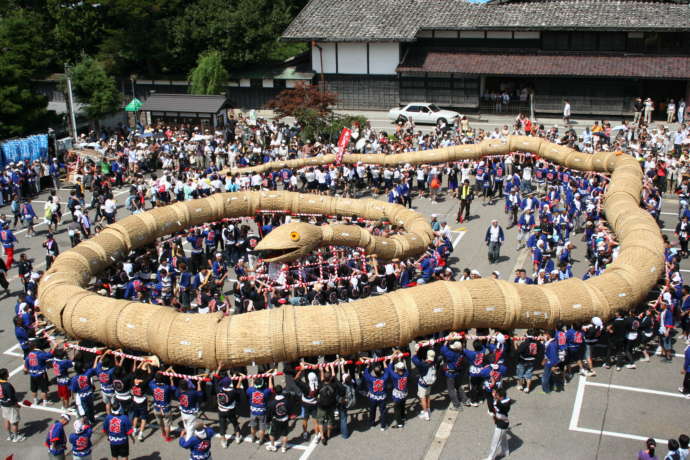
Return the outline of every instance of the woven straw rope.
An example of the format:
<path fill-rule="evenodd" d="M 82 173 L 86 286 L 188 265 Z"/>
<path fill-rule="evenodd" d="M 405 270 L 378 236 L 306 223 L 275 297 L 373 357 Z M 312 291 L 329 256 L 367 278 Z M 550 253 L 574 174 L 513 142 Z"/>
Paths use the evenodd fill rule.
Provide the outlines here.
<path fill-rule="evenodd" d="M 486 279 L 459 283 L 439 282 L 335 306 L 284 307 L 279 311 L 261 311 L 221 319 L 216 315 L 191 315 L 176 313 L 169 308 L 101 298 L 80 288 L 119 255 L 148 244 L 172 230 L 226 217 L 250 216 L 261 209 L 359 217 L 372 220 L 389 219 L 409 233 L 389 239 L 366 236 L 351 228 L 354 238 L 342 238 L 346 244 L 365 244 L 371 251 L 405 257 L 421 252 L 434 236 L 424 216 L 399 206 L 376 201 L 313 196 L 287 192 L 245 192 L 213 195 L 209 198 L 189 201 L 123 219 L 89 241 L 60 255 L 39 285 L 39 300 L 48 319 L 75 338 L 96 338 L 109 346 L 120 346 L 156 354 L 165 362 L 202 367 L 232 366 L 295 359 L 302 356 L 337 353 L 346 354 L 361 350 L 401 344 L 417 336 L 443 330 L 473 327 L 552 327 L 557 320 L 586 321 L 594 314 L 606 319 L 616 310 L 630 309 L 638 304 L 663 273 L 663 244 L 657 225 L 638 204 L 643 180 L 640 166 L 632 157 L 612 153 L 584 154 L 532 137 L 512 136 L 506 141 L 448 147 L 440 150 L 389 155 L 344 155 L 343 163 L 414 164 L 460 160 L 521 150 L 535 153 L 550 161 L 579 169 L 613 173 L 603 208 L 621 244 L 620 255 L 604 275 L 583 282 L 579 280 L 544 286 L 526 286 Z M 261 171 L 317 165 L 334 160 L 332 156 L 260 165 Z"/>

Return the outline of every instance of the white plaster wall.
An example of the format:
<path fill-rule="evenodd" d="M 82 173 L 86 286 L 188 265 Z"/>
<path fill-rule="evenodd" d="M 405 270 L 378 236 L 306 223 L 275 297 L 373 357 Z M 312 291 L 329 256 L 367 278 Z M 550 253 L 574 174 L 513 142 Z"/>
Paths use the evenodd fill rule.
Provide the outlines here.
<path fill-rule="evenodd" d="M 338 73 L 343 74 L 367 74 L 367 47 L 366 43 L 339 43 L 337 51 L 338 67 Z"/>
<path fill-rule="evenodd" d="M 323 73 L 336 73 L 336 58 L 335 43 L 318 43 L 322 50 L 323 54 Z M 316 73 L 322 73 L 321 64 L 321 50 L 315 46 L 312 49 L 312 67 Z"/>
<path fill-rule="evenodd" d="M 396 74 L 395 70 L 399 62 L 399 43 L 395 42 L 384 42 L 380 43 L 369 43 L 369 74 L 392 75 Z"/>

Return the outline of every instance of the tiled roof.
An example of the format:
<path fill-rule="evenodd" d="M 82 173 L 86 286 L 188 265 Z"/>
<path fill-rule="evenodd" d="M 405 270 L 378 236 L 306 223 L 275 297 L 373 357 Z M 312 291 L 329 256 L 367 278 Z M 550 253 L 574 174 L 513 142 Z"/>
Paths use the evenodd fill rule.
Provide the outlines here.
<path fill-rule="evenodd" d="M 413 41 L 419 29 L 470 30 L 510 29 L 515 30 L 564 30 L 568 29 L 589 30 L 677 30 L 690 31 L 690 4 L 674 1 L 616 0 L 542 0 L 493 2 L 482 4 L 469 3 L 465 0 L 311 0 L 283 33 L 283 39 L 294 40 L 348 41 Z"/>
<path fill-rule="evenodd" d="M 165 112 L 218 113 L 226 102 L 226 97 L 219 95 L 201 95 L 152 93 L 145 101 L 141 109 L 142 111 Z"/>
<path fill-rule="evenodd" d="M 284 39 L 335 41 L 402 41 L 409 40 L 415 36 L 419 23 L 416 13 L 419 7 L 420 0 L 311 0 L 288 27 L 283 35 Z"/>
<path fill-rule="evenodd" d="M 429 51 L 408 55 L 396 70 L 399 72 L 429 72 L 452 73 L 471 75 L 555 76 L 618 77 L 628 77 L 670 79 L 687 79 L 690 74 L 690 57 L 605 56 L 559 55 L 531 55 L 464 53 L 449 51 Z"/>

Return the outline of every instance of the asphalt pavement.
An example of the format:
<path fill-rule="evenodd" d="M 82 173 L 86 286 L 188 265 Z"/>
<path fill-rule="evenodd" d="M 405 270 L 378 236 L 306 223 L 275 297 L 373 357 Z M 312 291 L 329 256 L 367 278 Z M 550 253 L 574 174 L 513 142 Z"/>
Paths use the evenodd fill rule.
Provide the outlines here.
<path fill-rule="evenodd" d="M 596 377 L 576 377 L 566 385 L 565 391 L 545 395 L 536 390 L 529 394 L 519 393 L 511 386 L 507 392 L 516 402 L 511 412 L 510 459 L 612 459 L 634 458 L 649 435 L 662 441 L 688 431 L 688 412 L 690 401 L 682 398 L 676 389 L 680 383 L 681 358 L 675 359 L 672 364 L 664 364 L 657 358 L 648 363 L 639 363 L 636 370 L 625 369 L 619 372 L 600 368 Z M 267 459 L 275 457 L 307 459 L 350 460 L 354 458 L 381 459 L 483 459 L 487 454 L 494 424 L 484 405 L 457 412 L 447 410 L 448 402 L 437 381 L 430 422 L 417 417 L 419 404 L 413 394 L 408 398 L 409 420 L 404 429 L 367 429 L 364 408 L 355 410 L 351 439 L 335 438 L 326 446 L 297 441 L 302 428 L 298 422 L 290 433 L 291 447 L 286 454 L 268 452 L 261 446 L 247 442 L 231 446 L 225 451 L 217 440 L 213 443 L 213 457 Z M 417 198 L 413 203 L 417 211 L 451 222 L 455 248 L 451 260 L 452 266 L 460 270 L 466 267 L 478 269 L 485 277 L 497 269 L 502 279 L 511 279 L 516 268 L 529 268 L 530 259 L 527 250 L 516 251 L 516 229 L 508 229 L 508 216 L 503 213 L 503 202 L 485 207 L 476 199 L 472 209 L 472 219 L 462 224 L 454 224 L 458 206 L 457 201 L 451 198 L 437 203 Z M 55 403 L 47 407 L 21 409 L 21 428 L 28 438 L 21 444 L 12 444 L 0 437 L 0 454 L 15 454 L 14 460 L 45 457 L 46 451 L 42 444 L 49 424 L 59 416 L 60 411 Z M 11 323 L 15 296 L 0 299 L 0 367 L 7 367 L 21 399 L 27 398 L 28 378 L 22 372 L 21 352 L 16 343 Z M 147 431 L 145 440 L 132 446 L 130 459 L 187 459 L 187 453 L 175 442 L 165 443 L 157 431 Z M 493 218 L 497 218 L 507 233 L 499 264 L 489 264 L 484 239 L 485 230 Z M 43 270 L 45 225 L 37 225 L 37 237 L 26 238 L 23 231 L 16 232 L 19 241 L 16 258 L 24 251 L 34 260 L 34 266 Z M 664 228 L 675 228 L 677 201 L 666 199 L 663 210 Z M 581 276 L 587 267 L 583 244 L 576 237 L 575 276 Z M 109 458 L 108 446 L 101 433 L 95 433 L 94 459 Z M 70 247 L 64 223 L 56 235 L 62 251 Z M 21 290 L 14 267 L 8 275 L 14 295 Z M 44 195 L 34 201 L 37 214 L 41 215 Z M 126 198 L 126 188 L 115 192 L 121 206 Z M 675 346 L 676 353 L 682 354 L 685 344 L 678 342 Z M 66 202 L 68 190 L 60 190 L 62 203 Z M 119 208 L 118 217 L 124 217 L 128 212 Z M 209 412 L 205 416 L 215 421 L 215 412 Z M 659 441 L 659 452 L 665 454 L 666 450 Z M 6 205 L 0 212 L 10 213 Z M 240 422 L 247 423 L 246 413 Z M 687 262 L 682 269 L 689 271 Z"/>
<path fill-rule="evenodd" d="M 467 115 L 471 128 L 476 129 L 492 130 L 506 126 L 512 129 L 516 119 L 516 114 L 478 114 L 474 113 Z M 335 113 L 346 116 L 364 116 L 374 130 L 391 132 L 395 131 L 394 121 L 388 118 L 388 111 L 382 110 L 336 110 Z M 566 128 L 573 128 L 579 133 L 583 131 L 585 127 L 591 127 L 595 121 L 601 122 L 602 118 L 593 118 L 589 116 L 582 117 L 575 115 L 571 118 L 570 124 L 566 126 L 561 117 L 550 115 L 545 115 L 532 120 L 539 124 L 543 124 L 547 129 L 555 126 L 559 128 L 560 132 L 564 132 Z M 427 134 L 436 127 L 432 124 L 417 124 L 415 129 Z M 274 112 L 270 110 L 257 110 L 255 116 L 270 119 L 274 118 Z M 614 126 L 621 124 L 623 117 L 603 118 Z M 291 123 L 294 119 L 286 117 L 285 122 Z"/>

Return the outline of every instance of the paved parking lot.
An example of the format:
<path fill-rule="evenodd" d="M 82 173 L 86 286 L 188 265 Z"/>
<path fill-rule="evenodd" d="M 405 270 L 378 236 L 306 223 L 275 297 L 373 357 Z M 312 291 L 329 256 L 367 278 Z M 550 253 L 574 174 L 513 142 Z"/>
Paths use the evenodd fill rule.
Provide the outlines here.
<path fill-rule="evenodd" d="M 517 401 L 511 412 L 510 459 L 613 459 L 634 458 L 648 436 L 663 440 L 690 431 L 687 417 L 690 401 L 681 397 L 677 390 L 681 380 L 679 372 L 682 360 L 678 358 L 670 365 L 653 358 L 650 363 L 639 363 L 636 370 L 625 369 L 621 371 L 598 369 L 598 375 L 592 378 L 576 377 L 561 392 L 545 395 L 536 390 L 527 395 L 510 388 L 508 394 Z M 389 429 L 384 432 L 367 428 L 363 408 L 356 411 L 352 437 L 347 440 L 335 438 L 326 447 L 293 439 L 291 449 L 285 454 L 267 452 L 263 447 L 245 442 L 223 450 L 218 442 L 214 444 L 213 453 L 216 458 L 226 457 L 264 459 L 282 456 L 286 458 L 342 460 L 357 458 L 384 459 L 481 459 L 486 455 L 494 425 L 484 405 L 459 412 L 447 411 L 447 398 L 437 393 L 433 401 L 431 422 L 417 418 L 417 400 L 409 397 L 410 420 L 403 430 Z M 458 269 L 476 268 L 485 276 L 498 269 L 503 279 L 509 279 L 517 267 L 530 267 L 527 250 L 515 251 L 516 229 L 508 230 L 501 261 L 493 265 L 488 264 L 486 247 L 483 243 L 484 233 L 490 219 L 497 218 L 505 228 L 507 221 L 501 204 L 486 207 L 475 201 L 472 211 L 473 219 L 461 225 L 454 225 L 454 241 L 453 266 Z M 15 460 L 47 455 L 42 445 L 48 425 L 59 415 L 59 409 L 52 407 L 22 408 L 22 425 L 29 439 L 19 445 L 0 440 L 0 453 L 15 454 Z M 29 379 L 21 371 L 20 353 L 10 324 L 15 298 L 3 298 L 0 303 L 0 365 L 11 370 L 11 380 L 23 399 Z M 186 454 L 176 443 L 164 443 L 157 430 L 151 434 L 147 430 L 147 439 L 133 446 L 131 459 L 184 459 Z M 437 204 L 418 199 L 413 203 L 420 212 L 453 222 L 458 203 L 451 199 Z M 45 225 L 38 227 L 39 236 L 30 239 L 18 232 L 20 243 L 40 269 L 43 262 L 42 244 Z M 664 228 L 675 228 L 676 201 L 667 199 L 664 204 Z M 93 440 L 96 445 L 94 458 L 107 458 L 109 452 L 101 434 L 96 433 Z M 575 274 L 580 277 L 586 268 L 582 244 L 577 240 L 576 258 L 584 261 L 576 264 Z M 66 230 L 62 229 L 57 238 L 62 250 L 69 248 Z M 14 268 L 10 273 L 12 291 L 19 292 L 19 283 Z M 682 353 L 685 344 L 676 343 L 676 353 Z M 290 435 L 296 438 L 302 429 L 298 425 Z M 123 203 L 127 192 L 119 191 L 118 200 Z M 36 209 L 42 209 L 41 198 L 37 198 Z M 62 190 L 63 204 L 68 192 Z M 660 442 L 659 452 L 667 452 Z M 215 413 L 209 412 L 209 417 L 215 421 Z"/>

